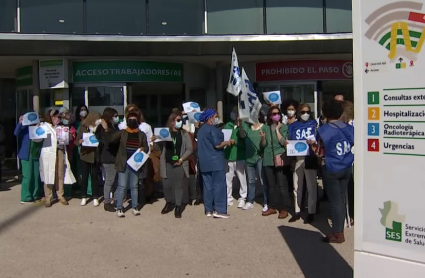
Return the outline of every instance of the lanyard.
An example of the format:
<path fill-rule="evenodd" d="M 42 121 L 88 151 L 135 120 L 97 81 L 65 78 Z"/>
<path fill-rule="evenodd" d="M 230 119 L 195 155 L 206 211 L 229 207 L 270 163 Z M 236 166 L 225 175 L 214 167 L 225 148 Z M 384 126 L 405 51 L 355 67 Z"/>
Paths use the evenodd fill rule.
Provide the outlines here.
<path fill-rule="evenodd" d="M 177 161 L 179 158 L 177 154 L 176 144 L 177 140 L 177 134 L 175 138 L 174 136 L 172 139 L 173 144 L 174 154 L 172 158 L 173 161 Z"/>

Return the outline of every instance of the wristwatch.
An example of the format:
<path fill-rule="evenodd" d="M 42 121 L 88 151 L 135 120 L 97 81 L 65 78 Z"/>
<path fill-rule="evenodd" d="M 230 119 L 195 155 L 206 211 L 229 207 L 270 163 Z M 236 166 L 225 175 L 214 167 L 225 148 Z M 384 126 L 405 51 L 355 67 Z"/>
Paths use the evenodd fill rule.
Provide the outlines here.
<path fill-rule="evenodd" d="M 180 158 L 179 161 L 181 163 L 185 162 Z"/>

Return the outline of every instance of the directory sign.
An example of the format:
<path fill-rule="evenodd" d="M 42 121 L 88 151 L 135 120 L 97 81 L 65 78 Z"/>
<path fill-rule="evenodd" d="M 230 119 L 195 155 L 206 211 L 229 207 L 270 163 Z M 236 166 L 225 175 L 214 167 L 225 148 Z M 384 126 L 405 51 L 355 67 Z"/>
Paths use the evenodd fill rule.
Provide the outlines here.
<path fill-rule="evenodd" d="M 423 277 L 425 272 L 425 219 L 423 215 L 425 208 L 424 164 L 425 160 L 425 80 L 423 76 L 425 71 L 425 52 L 422 48 L 425 40 L 425 1 L 360 0 L 353 2 L 353 30 L 355 113 L 356 117 L 355 130 L 355 216 L 355 277 Z"/>

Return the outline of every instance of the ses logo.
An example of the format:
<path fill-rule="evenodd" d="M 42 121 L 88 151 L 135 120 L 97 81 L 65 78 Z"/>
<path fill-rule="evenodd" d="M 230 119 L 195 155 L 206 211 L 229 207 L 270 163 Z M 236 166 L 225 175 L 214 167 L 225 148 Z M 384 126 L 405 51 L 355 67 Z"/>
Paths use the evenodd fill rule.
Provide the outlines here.
<path fill-rule="evenodd" d="M 386 229 L 385 232 L 385 236 L 386 240 L 389 240 L 398 242 L 402 242 L 402 224 L 405 220 L 406 216 L 404 215 L 399 215 L 398 210 L 398 204 L 392 201 L 384 201 L 384 207 L 379 209 L 382 216 L 380 222 Z"/>
<path fill-rule="evenodd" d="M 423 3 L 408 1 L 401 1 L 388 4 L 381 7 L 373 12 L 366 18 L 365 22 L 369 25 L 369 29 L 365 32 L 365 37 L 370 40 L 374 40 L 389 52 L 388 56 L 391 62 L 399 61 L 396 68 L 405 68 L 407 63 L 402 63 L 403 59 L 397 55 L 402 56 L 410 61 L 410 66 L 413 66 L 417 58 L 418 53 L 420 53 L 425 40 L 425 13 L 420 13 L 423 9 Z"/>

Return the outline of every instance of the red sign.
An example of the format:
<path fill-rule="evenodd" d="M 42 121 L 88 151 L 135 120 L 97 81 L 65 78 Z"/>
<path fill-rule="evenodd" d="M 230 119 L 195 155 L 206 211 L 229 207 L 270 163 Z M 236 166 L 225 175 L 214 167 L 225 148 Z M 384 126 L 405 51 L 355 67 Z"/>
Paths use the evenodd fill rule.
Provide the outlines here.
<path fill-rule="evenodd" d="M 371 152 L 379 152 L 379 139 L 368 139 L 368 151 Z"/>
<path fill-rule="evenodd" d="M 353 69 L 352 61 L 348 60 L 326 60 L 314 61 L 307 60 L 303 61 L 283 61 L 279 62 L 257 63 L 256 66 L 256 82 L 267 81 L 296 80 L 341 80 L 352 79 Z"/>

